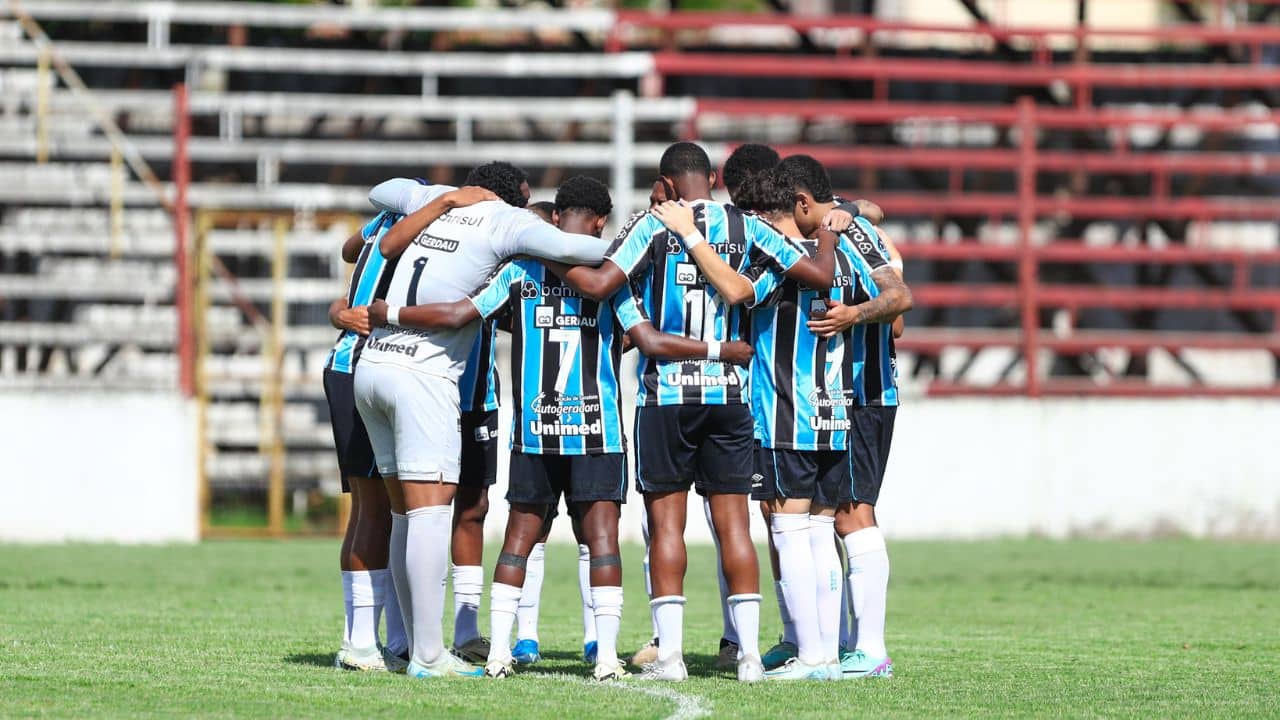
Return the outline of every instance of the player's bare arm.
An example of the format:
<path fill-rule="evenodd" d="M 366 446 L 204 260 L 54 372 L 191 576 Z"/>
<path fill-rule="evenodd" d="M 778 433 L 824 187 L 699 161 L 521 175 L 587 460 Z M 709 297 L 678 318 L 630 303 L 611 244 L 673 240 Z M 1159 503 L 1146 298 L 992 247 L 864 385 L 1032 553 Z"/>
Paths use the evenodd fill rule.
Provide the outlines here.
<path fill-rule="evenodd" d="M 391 227 L 380 240 L 379 249 L 383 256 L 389 259 L 398 257 L 411 242 L 429 225 L 442 215 L 455 208 L 464 207 L 485 201 L 499 199 L 495 194 L 484 188 L 469 186 L 450 191 L 434 199 L 422 208 L 407 216 Z"/>
<path fill-rule="evenodd" d="M 633 327 L 626 335 L 635 347 L 648 357 L 658 360 L 673 361 L 708 359 L 721 360 L 744 367 L 749 365 L 754 352 L 751 346 L 746 343 L 738 341 L 731 341 L 719 344 L 718 348 L 706 342 L 659 331 L 649 322 L 642 322 Z"/>
<path fill-rule="evenodd" d="M 910 290 L 893 268 L 886 265 L 876 270 L 871 276 L 879 291 L 878 296 L 856 306 L 847 306 L 827 301 L 828 309 L 823 317 L 811 320 L 807 324 L 812 331 L 822 337 L 830 337 L 846 330 L 856 324 L 888 323 L 911 309 L 913 302 Z"/>
<path fill-rule="evenodd" d="M 341 255 L 344 262 L 350 263 L 354 263 L 358 260 L 360 251 L 364 243 L 364 238 L 361 232 L 356 232 L 344 242 L 341 251 Z"/>
<path fill-rule="evenodd" d="M 367 326 L 378 327 L 391 323 L 398 326 L 424 329 L 461 328 L 481 317 L 474 304 L 468 298 L 453 302 L 399 307 L 397 317 L 389 321 L 388 314 L 390 307 L 384 300 L 377 300 L 367 307 Z"/>
<path fill-rule="evenodd" d="M 598 267 L 580 265 L 572 266 L 562 263 L 544 259 L 540 259 L 547 269 L 560 278 L 575 291 L 584 297 L 599 302 L 605 301 L 627 281 L 627 275 L 615 264 L 606 261 Z"/>
<path fill-rule="evenodd" d="M 725 302 L 732 305 L 746 303 L 755 296 L 750 282 L 730 266 L 708 243 L 698 242 L 690 248 L 686 242 L 686 249 L 704 276 Z M 693 208 L 673 201 L 659 203 L 651 212 L 661 221 L 668 230 L 682 238 L 698 235 Z"/>
<path fill-rule="evenodd" d="M 862 216 L 874 225 L 879 225 L 884 220 L 884 211 L 876 204 L 866 199 L 858 199 L 850 203 L 838 206 L 830 210 L 823 218 L 822 227 L 837 233 L 844 232 L 853 222 L 854 217 Z"/>
<path fill-rule="evenodd" d="M 890 257 L 890 264 L 896 271 L 899 277 L 904 279 L 903 268 L 903 259 L 900 252 L 888 234 L 877 226 L 876 231 L 881 240 L 885 245 Z M 905 331 L 905 316 L 901 315 L 894 319 L 892 326 L 893 337 L 896 339 L 902 337 Z"/>
<path fill-rule="evenodd" d="M 350 330 L 364 336 L 370 333 L 371 327 L 367 305 L 354 308 L 350 308 L 346 298 L 339 298 L 332 302 L 329 309 L 329 320 L 332 326 L 340 330 Z"/>

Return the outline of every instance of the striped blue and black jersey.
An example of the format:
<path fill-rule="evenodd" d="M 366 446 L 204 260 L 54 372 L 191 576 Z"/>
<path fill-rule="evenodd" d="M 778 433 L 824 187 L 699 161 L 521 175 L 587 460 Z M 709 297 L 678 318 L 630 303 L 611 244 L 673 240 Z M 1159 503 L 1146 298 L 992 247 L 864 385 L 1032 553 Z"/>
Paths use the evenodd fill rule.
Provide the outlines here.
<path fill-rule="evenodd" d="M 743 338 L 744 309 L 727 305 L 699 271 L 680 238 L 668 232 L 657 218 L 647 213 L 633 216 L 605 255 L 632 280 L 640 307 L 659 331 L 700 340 L 726 342 Z M 638 405 L 711 405 L 746 403 L 747 371 L 726 362 L 702 360 L 688 361 L 659 361 L 645 356 L 639 364 Z M 761 219 L 729 205 L 702 199 L 693 203 L 698 230 L 732 268 L 742 273 L 753 264 L 767 264 L 785 272 L 804 257 L 804 251 Z"/>
<path fill-rule="evenodd" d="M 486 320 L 481 325 L 462 374 L 459 379 L 460 410 L 464 412 L 479 411 L 493 411 L 499 408 L 499 385 L 495 354 L 497 328 L 495 320 Z"/>
<path fill-rule="evenodd" d="M 826 311 L 826 299 L 845 305 L 857 305 L 859 292 L 856 251 L 843 236 L 836 245 L 835 272 L 831 288 L 815 289 L 783 277 L 778 271 L 757 265 L 747 270 L 755 291 L 751 317 L 752 341 L 755 352 L 751 367 L 751 398 L 756 440 L 765 448 L 805 451 L 841 451 L 847 447 L 851 407 L 856 404 L 854 380 L 860 369 L 853 356 L 853 329 L 824 340 L 813 333 L 806 324 L 813 315 Z M 811 255 L 817 251 L 816 242 L 805 240 L 802 244 Z"/>
<path fill-rule="evenodd" d="M 856 376 L 854 390 L 859 405 L 895 407 L 899 404 L 896 352 L 891 323 L 857 324 L 853 329 L 853 352 L 855 361 L 862 363 L 862 372 Z M 889 262 L 889 253 L 874 227 L 865 218 L 857 217 L 845 235 L 857 252 L 861 298 L 857 302 L 878 296 L 879 292 L 871 274 Z"/>
<path fill-rule="evenodd" d="M 514 451 L 532 454 L 575 455 L 625 452 L 618 377 L 624 333 L 643 320 L 629 288 L 625 286 L 604 304 L 583 298 L 537 261 L 519 259 L 504 266 L 470 298 L 482 316 L 490 318 L 506 307 L 511 312 L 512 356 L 511 392 L 513 413 L 511 446 Z"/>
<path fill-rule="evenodd" d="M 384 298 L 395 266 L 395 260 L 386 260 L 378 249 L 378 242 L 385 233 L 401 216 L 383 210 L 361 229 L 364 240 L 352 274 L 347 295 L 348 307 L 357 307 L 369 304 L 379 298 Z M 352 331 L 342 330 L 326 362 L 325 368 L 348 374 L 353 370 L 367 339 Z"/>

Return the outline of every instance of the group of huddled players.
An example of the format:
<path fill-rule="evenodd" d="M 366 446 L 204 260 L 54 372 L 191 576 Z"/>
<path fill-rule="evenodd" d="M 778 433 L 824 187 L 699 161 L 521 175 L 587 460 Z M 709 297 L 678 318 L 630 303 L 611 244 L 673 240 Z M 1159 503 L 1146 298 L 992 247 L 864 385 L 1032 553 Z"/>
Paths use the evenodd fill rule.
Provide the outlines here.
<path fill-rule="evenodd" d="M 381 212 L 342 248 L 355 267 L 348 294 L 330 307 L 330 319 L 342 332 L 326 366 L 325 379 L 343 481 L 354 502 L 341 557 L 347 621 L 337 667 L 405 672 L 413 677 L 506 676 L 539 658 L 537 620 L 546 535 L 563 494 L 578 541 L 585 656 L 597 680 L 685 680 L 682 652 L 688 491 L 698 491 L 716 544 L 724 626 L 718 663 L 743 681 L 890 677 L 893 669 L 883 639 L 889 560 L 874 511 L 890 447 L 898 398 L 893 340 L 911 303 L 896 250 L 878 227 L 879 207 L 834 198 L 825 168 L 808 155 L 781 158 L 765 145 L 741 145 L 725 163 L 723 176 L 733 204 L 711 200 L 716 175 L 703 148 L 681 141 L 663 153 L 649 211 L 630 217 L 612 244 L 600 237 L 613 206 L 606 186 L 582 175 L 565 181 L 552 202 L 530 205 L 526 175 L 506 162 L 475 167 L 461 189 L 396 178 L 374 187 L 369 199 Z M 619 380 L 620 357 L 632 347 L 641 353 L 632 446 L 637 485 L 645 503 L 645 569 L 654 638 L 630 660 L 642 670 L 630 676 L 616 650 L 624 595 L 617 529 L 629 478 Z M 490 637 L 483 637 L 478 624 L 487 489 L 496 479 L 499 393 L 494 341 L 499 328 L 511 333 L 510 515 L 490 586 Z M 762 656 L 759 645 L 760 593 L 756 550 L 749 533 L 749 494 L 765 516 L 785 636 Z M 446 648 L 442 626 L 449 565 L 453 565 L 454 643 Z M 379 641 L 379 614 L 386 612 L 385 640 Z"/>

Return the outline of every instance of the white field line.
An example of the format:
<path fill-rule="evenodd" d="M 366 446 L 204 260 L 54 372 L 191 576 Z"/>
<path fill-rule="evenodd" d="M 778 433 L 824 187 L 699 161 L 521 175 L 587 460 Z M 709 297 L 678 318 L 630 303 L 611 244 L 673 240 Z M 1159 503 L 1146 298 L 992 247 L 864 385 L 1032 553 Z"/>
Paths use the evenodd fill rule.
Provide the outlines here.
<path fill-rule="evenodd" d="M 578 676 L 560 673 L 549 673 L 541 676 L 596 688 L 606 688 L 642 694 L 674 703 L 676 709 L 662 720 L 694 720 L 710 715 L 711 709 L 709 704 L 702 698 L 695 696 L 682 694 L 669 687 L 670 683 L 647 682 L 643 684 L 636 682 L 620 682 L 600 683 Z"/>

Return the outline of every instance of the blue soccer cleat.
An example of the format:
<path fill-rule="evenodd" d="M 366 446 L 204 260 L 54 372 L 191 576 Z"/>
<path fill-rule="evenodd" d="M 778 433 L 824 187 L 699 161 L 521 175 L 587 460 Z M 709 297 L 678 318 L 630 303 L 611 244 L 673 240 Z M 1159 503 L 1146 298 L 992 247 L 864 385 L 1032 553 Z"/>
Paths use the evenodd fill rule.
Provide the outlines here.
<path fill-rule="evenodd" d="M 519 639 L 512 652 L 512 656 L 515 661 L 520 664 L 536 664 L 540 659 L 539 645 L 537 640 L 529 639 Z"/>
<path fill-rule="evenodd" d="M 782 640 L 780 642 L 768 650 L 762 657 L 763 664 L 767 671 L 779 668 L 789 660 L 797 656 L 798 650 L 796 644 Z"/>
<path fill-rule="evenodd" d="M 845 679 L 867 678 L 891 678 L 893 674 L 893 664 L 889 656 L 877 657 L 871 657 L 861 650 L 853 650 L 855 651 L 841 655 L 841 664 L 842 674 Z"/>
<path fill-rule="evenodd" d="M 590 641 L 584 644 L 583 654 L 583 658 L 586 663 L 594 665 L 597 661 L 598 651 L 598 645 L 597 641 Z"/>

